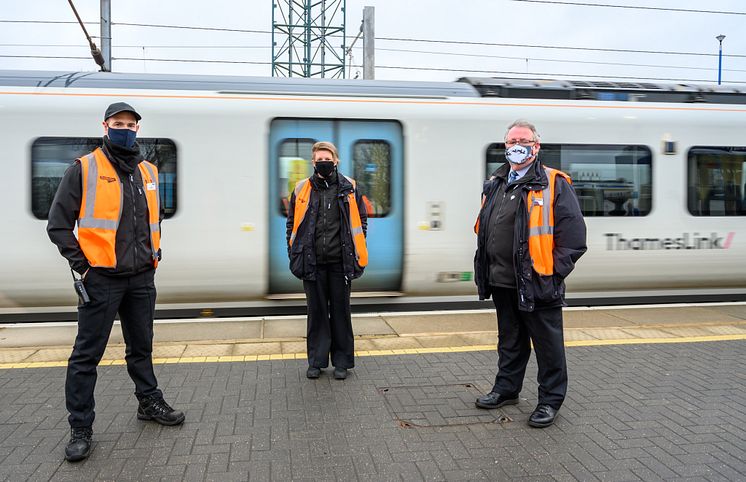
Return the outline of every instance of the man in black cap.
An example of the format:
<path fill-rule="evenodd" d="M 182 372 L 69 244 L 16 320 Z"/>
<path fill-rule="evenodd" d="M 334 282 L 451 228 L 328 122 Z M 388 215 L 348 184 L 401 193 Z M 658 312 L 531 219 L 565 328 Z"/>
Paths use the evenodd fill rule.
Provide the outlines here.
<path fill-rule="evenodd" d="M 76 160 L 67 170 L 60 184 L 50 209 L 47 230 L 49 237 L 69 263 L 75 280 L 77 271 L 82 281 L 75 281 L 80 301 L 78 308 L 78 331 L 73 350 L 68 363 L 65 392 L 72 437 L 64 450 L 67 461 L 77 461 L 87 458 L 91 452 L 92 426 L 95 416 L 94 390 L 97 377 L 97 367 L 105 351 L 115 316 L 119 313 L 126 349 L 127 370 L 135 385 L 135 394 L 139 402 L 137 419 L 151 420 L 163 425 L 178 425 L 184 421 L 184 414 L 170 407 L 159 390 L 152 363 L 153 322 L 156 294 L 154 282 L 155 269 L 160 259 L 160 223 L 162 216 L 160 205 L 157 168 L 141 157 L 136 138 L 141 117 L 130 105 L 119 101 L 109 106 L 104 115 L 104 134 L 102 147 Z M 74 232 L 77 223 L 77 238 Z"/>

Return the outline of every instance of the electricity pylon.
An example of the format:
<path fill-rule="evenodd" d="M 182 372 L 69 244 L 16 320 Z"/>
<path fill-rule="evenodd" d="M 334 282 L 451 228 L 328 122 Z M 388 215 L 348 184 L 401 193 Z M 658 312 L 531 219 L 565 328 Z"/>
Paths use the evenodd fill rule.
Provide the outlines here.
<path fill-rule="evenodd" d="M 272 43 L 272 75 L 279 77 L 312 77 L 345 78 L 345 12 L 346 0 L 273 0 Z"/>

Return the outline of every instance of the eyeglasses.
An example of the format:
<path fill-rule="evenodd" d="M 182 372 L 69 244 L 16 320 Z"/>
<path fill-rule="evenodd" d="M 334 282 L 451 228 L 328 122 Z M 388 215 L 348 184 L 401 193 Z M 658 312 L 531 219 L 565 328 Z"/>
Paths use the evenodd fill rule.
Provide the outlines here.
<path fill-rule="evenodd" d="M 522 139 L 513 139 L 505 141 L 505 145 L 509 147 L 513 146 L 517 144 L 518 144 L 524 147 L 528 147 L 532 146 L 536 144 L 536 140 Z"/>

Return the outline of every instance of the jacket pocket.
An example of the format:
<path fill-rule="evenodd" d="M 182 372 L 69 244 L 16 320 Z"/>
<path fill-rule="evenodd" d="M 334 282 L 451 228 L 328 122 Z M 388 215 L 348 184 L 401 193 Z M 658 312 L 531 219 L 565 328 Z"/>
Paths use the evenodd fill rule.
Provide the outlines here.
<path fill-rule="evenodd" d="M 364 269 L 365 268 L 361 267 L 353 257 L 353 272 L 352 279 L 356 279 L 361 277 L 363 275 Z"/>
<path fill-rule="evenodd" d="M 299 279 L 303 279 L 305 272 L 305 250 L 298 244 L 294 244 L 291 248 L 289 252 L 289 266 L 291 273 Z"/>
<path fill-rule="evenodd" d="M 561 300 L 562 296 L 562 280 L 556 275 L 543 276 L 535 272 L 533 274 L 535 288 L 536 286 L 535 301 L 539 304 L 545 304 L 555 302 Z"/>

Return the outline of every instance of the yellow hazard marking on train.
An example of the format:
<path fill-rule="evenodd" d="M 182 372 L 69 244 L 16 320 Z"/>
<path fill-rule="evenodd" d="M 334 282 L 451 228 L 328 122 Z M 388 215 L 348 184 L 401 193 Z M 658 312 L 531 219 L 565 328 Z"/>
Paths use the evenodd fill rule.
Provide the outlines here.
<path fill-rule="evenodd" d="M 610 346 L 617 345 L 690 343 L 746 340 L 746 334 L 734 334 L 730 335 L 714 335 L 683 337 L 610 339 L 567 341 L 564 346 L 573 347 Z M 278 354 L 180 357 L 161 357 L 152 359 L 154 364 L 219 363 L 288 360 L 306 360 L 306 353 L 280 353 Z M 355 356 L 362 357 L 402 355 L 496 351 L 496 345 L 468 345 L 463 346 L 369 350 L 363 350 L 355 352 Z M 64 361 L 48 361 L 0 363 L 0 370 L 7 369 L 44 368 L 66 367 L 68 362 Z M 113 360 L 102 360 L 98 366 L 121 366 L 127 364 L 123 358 Z"/>

